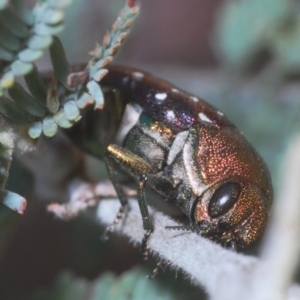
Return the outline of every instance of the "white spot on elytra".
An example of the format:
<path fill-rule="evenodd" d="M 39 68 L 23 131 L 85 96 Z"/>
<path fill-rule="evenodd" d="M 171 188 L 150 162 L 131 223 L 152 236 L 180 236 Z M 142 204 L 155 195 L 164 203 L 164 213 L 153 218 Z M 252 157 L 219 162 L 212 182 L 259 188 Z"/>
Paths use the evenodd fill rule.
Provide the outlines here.
<path fill-rule="evenodd" d="M 207 122 L 212 123 L 212 120 L 207 117 L 204 113 L 199 113 L 198 115 L 201 120 Z"/>
<path fill-rule="evenodd" d="M 190 99 L 195 102 L 198 102 L 199 100 L 197 97 L 193 96 L 191 96 Z"/>
<path fill-rule="evenodd" d="M 172 88 L 171 91 L 175 93 L 179 93 L 179 90 L 175 88 Z"/>
<path fill-rule="evenodd" d="M 141 80 L 144 76 L 144 74 L 140 72 L 133 72 L 132 74 L 135 79 L 137 80 Z"/>
<path fill-rule="evenodd" d="M 217 113 L 222 116 L 224 115 L 222 112 L 218 111 Z"/>
<path fill-rule="evenodd" d="M 156 95 L 155 93 L 155 97 L 158 101 L 162 101 L 166 99 L 167 98 L 167 94 L 165 93 L 157 93 Z"/>
<path fill-rule="evenodd" d="M 166 115 L 167 119 L 169 120 L 173 120 L 175 117 L 175 113 L 171 110 L 169 110 Z"/>

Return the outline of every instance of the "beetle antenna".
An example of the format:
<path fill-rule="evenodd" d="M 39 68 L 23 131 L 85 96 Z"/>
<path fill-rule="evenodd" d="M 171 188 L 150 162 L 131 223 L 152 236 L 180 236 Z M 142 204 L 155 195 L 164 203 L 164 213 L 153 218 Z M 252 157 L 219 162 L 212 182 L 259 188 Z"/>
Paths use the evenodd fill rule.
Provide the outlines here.
<path fill-rule="evenodd" d="M 191 231 L 195 232 L 196 231 L 194 227 L 191 225 L 184 225 L 180 226 L 166 226 L 165 229 L 172 230 L 178 230 Z"/>

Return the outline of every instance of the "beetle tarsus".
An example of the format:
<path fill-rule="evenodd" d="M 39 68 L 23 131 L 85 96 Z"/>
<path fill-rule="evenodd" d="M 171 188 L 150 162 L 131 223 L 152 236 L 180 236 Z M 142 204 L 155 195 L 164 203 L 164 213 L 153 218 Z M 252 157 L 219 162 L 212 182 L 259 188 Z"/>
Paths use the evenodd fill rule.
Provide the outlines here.
<path fill-rule="evenodd" d="M 152 228 L 151 230 L 147 230 L 145 234 L 144 235 L 141 246 L 141 250 L 142 258 L 144 261 L 148 260 L 149 256 L 149 240 L 153 231 Z"/>
<path fill-rule="evenodd" d="M 102 236 L 102 240 L 104 240 L 104 241 L 109 239 L 109 234 L 113 232 L 115 229 L 115 228 L 120 222 L 124 217 L 126 214 L 128 210 L 128 203 L 127 205 L 121 206 L 117 215 L 112 224 L 107 227 L 104 232 Z"/>
<path fill-rule="evenodd" d="M 113 232 L 114 230 L 114 225 L 110 225 L 107 227 L 106 228 L 102 236 L 101 235 L 101 240 L 105 241 L 109 239 L 109 234 Z"/>
<path fill-rule="evenodd" d="M 153 271 L 152 274 L 147 276 L 148 279 L 154 279 L 160 272 L 162 270 L 167 266 L 171 263 L 170 262 L 163 259 L 159 259 L 156 264 L 156 266 Z"/>
<path fill-rule="evenodd" d="M 128 204 L 125 206 L 121 206 L 117 215 L 113 223 L 114 225 L 118 225 L 119 223 L 123 218 L 127 210 L 126 208 L 128 205 Z"/>

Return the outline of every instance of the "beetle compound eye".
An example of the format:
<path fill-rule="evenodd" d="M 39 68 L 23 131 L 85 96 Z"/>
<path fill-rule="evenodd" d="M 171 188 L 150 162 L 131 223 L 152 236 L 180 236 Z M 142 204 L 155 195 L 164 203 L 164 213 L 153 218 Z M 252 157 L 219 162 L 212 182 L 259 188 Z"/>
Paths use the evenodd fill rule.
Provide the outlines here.
<path fill-rule="evenodd" d="M 226 213 L 227 213 L 227 211 L 233 207 L 233 206 L 237 201 L 240 194 L 241 188 L 241 187 L 238 183 L 232 182 L 228 182 L 219 187 L 215 192 L 212 197 L 210 201 L 208 209 L 209 215 L 213 218 L 217 217 Z"/>

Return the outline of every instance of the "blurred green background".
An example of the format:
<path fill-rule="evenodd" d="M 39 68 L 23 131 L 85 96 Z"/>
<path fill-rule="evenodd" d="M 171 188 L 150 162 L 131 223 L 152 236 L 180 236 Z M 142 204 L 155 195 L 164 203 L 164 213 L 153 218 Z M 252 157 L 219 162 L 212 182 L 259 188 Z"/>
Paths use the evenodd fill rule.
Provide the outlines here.
<path fill-rule="evenodd" d="M 299 128 L 300 96 L 300 4 L 295 0 L 270 0 L 210 1 L 152 0 L 142 2 L 140 15 L 128 40 L 114 62 L 146 70 L 214 104 L 232 120 L 265 159 L 271 171 L 276 192 L 280 184 L 280 162 L 289 139 Z M 107 287 L 108 291 L 101 290 L 99 299 L 136 299 L 127 290 L 135 291 L 135 295 L 151 295 L 151 299 L 205 299 L 203 292 L 188 282 L 182 274 L 168 270 L 153 281 L 147 281 L 144 275 L 150 273 L 155 264 L 155 260 L 141 266 L 138 249 L 129 244 L 125 239 L 114 236 L 106 243 L 99 239 L 104 229 L 86 216 L 81 216 L 69 223 L 56 219 L 45 211 L 45 203 L 61 201 L 59 191 L 64 189 L 56 179 L 57 173 L 50 167 L 63 150 L 55 144 L 40 155 L 37 165 L 35 158 L 25 156 L 21 161 L 14 160 L 7 188 L 26 196 L 30 203 L 24 217 L 19 217 L 2 206 L 0 213 L 0 299 L 93 299 L 86 296 L 95 279 L 104 276 L 94 283 L 94 287 L 102 285 Z M 89 52 L 111 26 L 124 2 L 120 0 L 75 0 L 67 12 L 66 30 L 60 35 L 70 63 L 87 62 Z M 102 166 L 93 162 L 89 164 L 94 166 L 91 171 L 96 179 L 102 178 Z M 47 55 L 37 63 L 42 70 L 50 69 Z M 133 270 L 118 279 L 106 273 L 121 274 L 128 270 Z M 33 173 L 38 176 L 43 173 L 50 174 L 37 180 Z M 27 1 L 31 6 L 35 1 Z"/>

